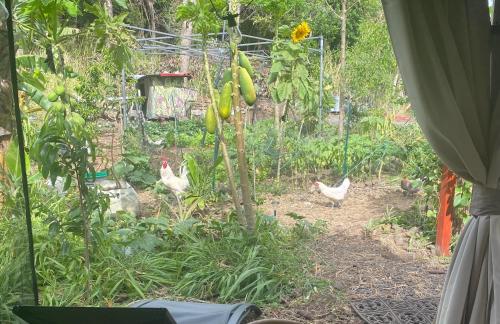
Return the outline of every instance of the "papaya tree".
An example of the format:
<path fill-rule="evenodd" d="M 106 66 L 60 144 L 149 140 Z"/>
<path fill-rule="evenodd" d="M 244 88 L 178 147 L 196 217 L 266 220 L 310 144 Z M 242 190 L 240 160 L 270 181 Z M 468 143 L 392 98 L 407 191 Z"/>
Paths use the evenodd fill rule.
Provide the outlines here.
<path fill-rule="evenodd" d="M 210 33 L 219 31 L 221 27 L 221 23 L 213 10 L 212 3 L 208 0 L 199 0 L 187 3 L 179 6 L 177 10 L 177 20 L 182 21 L 191 22 L 194 30 L 202 35 L 203 58 L 205 78 L 207 82 L 211 103 L 206 112 L 206 121 L 207 131 L 212 132 L 216 132 L 220 142 L 223 159 L 228 179 L 231 195 L 238 219 L 241 225 L 245 225 L 246 221 L 241 210 L 239 195 L 237 191 L 233 168 L 229 155 L 223 129 L 223 119 L 219 114 L 218 92 L 214 88 L 209 63 L 207 51 L 207 44 Z M 223 7 L 222 1 L 215 1 L 213 4 L 219 8 Z"/>
<path fill-rule="evenodd" d="M 229 20 L 230 34 L 231 67 L 232 85 L 232 103 L 234 110 L 234 120 L 236 143 L 237 155 L 243 206 L 245 217 L 249 231 L 253 231 L 255 227 L 255 211 L 252 203 L 247 161 L 245 147 L 244 129 L 242 113 L 242 108 L 240 104 L 240 85 L 246 87 L 253 86 L 249 72 L 246 68 L 240 67 L 242 56 L 239 55 L 238 46 L 241 41 L 241 35 L 238 27 L 239 21 L 237 17 L 239 13 L 240 4 L 240 0 L 229 0 L 228 6 L 229 8 L 229 17 L 236 17 L 235 21 Z M 253 90 L 242 88 L 242 93 L 247 104 L 253 104 L 255 99 L 250 97 L 255 97 L 255 88 Z"/>

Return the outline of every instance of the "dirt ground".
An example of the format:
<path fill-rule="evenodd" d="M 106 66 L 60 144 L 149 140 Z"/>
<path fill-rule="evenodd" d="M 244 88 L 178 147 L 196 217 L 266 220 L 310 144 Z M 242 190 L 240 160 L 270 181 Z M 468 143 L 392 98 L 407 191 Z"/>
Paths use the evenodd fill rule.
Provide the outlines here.
<path fill-rule="evenodd" d="M 449 260 L 433 256 L 433 247 L 418 239 L 418 231 L 414 229 L 406 230 L 397 226 L 385 225 L 373 228 L 370 222 L 396 210 L 404 210 L 410 208 L 413 199 L 404 196 L 397 186 L 389 185 L 383 182 L 353 184 L 341 208 L 332 208 L 328 200 L 319 194 L 313 194 L 306 190 L 299 190 L 279 196 L 267 195 L 264 205 L 259 207 L 268 214 L 272 214 L 277 201 L 277 218 L 285 224 L 293 222 L 285 213 L 295 212 L 310 221 L 323 220 L 326 224 L 326 231 L 310 247 L 315 263 L 315 277 L 329 280 L 329 285 L 308 297 L 302 296 L 289 300 L 284 300 L 280 307 L 266 310 L 266 317 L 290 319 L 305 323 L 363 323 L 350 308 L 349 302 L 353 300 L 374 297 L 401 299 L 412 298 L 439 297 L 444 279 L 447 264 Z"/>

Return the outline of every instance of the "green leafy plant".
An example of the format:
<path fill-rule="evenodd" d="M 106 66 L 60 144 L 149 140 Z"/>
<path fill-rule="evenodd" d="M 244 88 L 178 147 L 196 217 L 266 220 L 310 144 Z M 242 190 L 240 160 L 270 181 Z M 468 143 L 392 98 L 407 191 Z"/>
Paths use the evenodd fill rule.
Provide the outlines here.
<path fill-rule="evenodd" d="M 259 303 L 274 302 L 294 289 L 308 289 L 320 284 L 311 279 L 307 274 L 308 262 L 297 252 L 305 248 L 300 242 L 314 236 L 314 230 L 306 235 L 307 229 L 302 225 L 298 225 L 301 229 L 297 231 L 284 228 L 273 218 L 260 215 L 257 219 L 255 234 L 250 235 L 240 229 L 240 225 L 233 219 L 226 222 L 211 220 L 206 224 L 199 223 L 182 230 L 180 235 L 188 240 L 185 245 L 180 245 L 177 252 L 184 261 L 182 265 L 182 274 L 175 288 L 183 294 L 208 299 L 215 298 L 222 302 L 228 302 L 234 300 L 245 300 Z"/>
<path fill-rule="evenodd" d="M 150 157 L 144 153 L 134 150 L 128 150 L 122 154 L 122 160 L 113 166 L 114 174 L 116 177 L 125 179 L 135 186 L 142 188 L 151 187 L 156 183 L 157 177 L 150 167 Z"/>
<path fill-rule="evenodd" d="M 273 303 L 292 291 L 307 293 L 322 283 L 310 276 L 311 263 L 307 256 L 307 243 L 323 230 L 321 224 L 311 224 L 302 219 L 296 218 L 297 224 L 291 228 L 283 226 L 273 217 L 259 215 L 256 230 L 252 235 L 242 230 L 234 216 L 226 220 L 189 218 L 179 222 L 162 216 L 139 219 L 126 213 L 103 218 L 96 214 L 89 215 L 93 226 L 93 241 L 92 266 L 89 273 L 81 271 L 81 255 L 85 247 L 81 234 L 70 229 L 72 216 L 67 211 L 67 206 L 74 204 L 77 193 L 70 191 L 62 196 L 46 187 L 39 174 L 30 178 L 30 187 L 33 206 L 33 230 L 35 237 L 36 264 L 42 305 L 103 305 L 125 304 L 136 299 L 159 294 L 166 297 L 177 296 L 212 299 L 222 302 L 234 302 L 242 300 L 259 303 Z M 11 198 L 1 209 L 0 233 L 5 234 L 0 249 L 0 273 L 9 274 L 8 278 L 0 288 L 3 296 L 12 300 L 1 300 L 8 304 L 20 299 L 8 291 L 21 283 L 20 276 L 26 275 L 15 266 L 21 259 L 13 257 L 14 245 L 25 253 L 24 237 L 18 235 L 19 241 L 14 240 L 15 233 L 19 234 L 20 217 L 5 218 L 16 208 L 22 208 L 22 196 L 12 192 Z M 81 288 L 90 278 L 93 284 L 91 294 L 87 294 Z M 59 220 L 61 226 L 54 226 L 54 220 Z"/>
<path fill-rule="evenodd" d="M 194 28 L 196 31 L 204 36 L 205 42 L 208 38 L 208 34 L 214 32 L 218 32 L 221 26 L 221 22 L 214 11 L 212 5 L 216 6 L 216 10 L 219 10 L 221 15 L 225 7 L 225 2 L 221 0 L 199 0 L 194 2 L 189 2 L 178 7 L 176 13 L 176 19 L 179 21 L 190 21 L 194 23 Z"/>
<path fill-rule="evenodd" d="M 79 205 L 71 212 L 81 220 L 83 236 L 85 244 L 84 255 L 86 270 L 90 272 L 91 238 L 91 231 L 90 216 L 95 210 L 92 195 L 84 178 L 87 173 L 96 174 L 91 162 L 95 159 L 95 147 L 92 143 L 92 139 L 86 128 L 84 119 L 78 114 L 69 110 L 70 109 L 59 101 L 57 105 L 53 105 L 47 112 L 44 123 L 41 128 L 37 138 L 30 151 L 31 156 L 39 164 L 40 172 L 44 178 L 49 178 L 54 185 L 58 177 L 64 178 L 64 192 L 69 189 L 73 181 L 76 182 L 79 195 Z M 87 283 L 87 292 L 90 288 Z"/>
<path fill-rule="evenodd" d="M 85 10 L 89 13 L 93 14 L 96 18 L 89 27 L 91 39 L 97 40 L 97 49 L 103 53 L 109 66 L 114 68 L 114 74 L 120 73 L 122 69 L 130 70 L 133 59 L 133 49 L 135 46 L 135 40 L 129 32 L 124 27 L 125 23 L 124 21 L 127 16 L 126 12 L 112 18 L 99 2 L 92 5 L 85 3 Z"/>
<path fill-rule="evenodd" d="M 454 226 L 455 234 L 460 234 L 463 224 L 467 223 L 470 218 L 469 208 L 471 203 L 472 195 L 472 183 L 460 179 L 456 187 L 453 208 L 454 206 Z"/>
<path fill-rule="evenodd" d="M 222 161 L 222 158 L 217 159 L 216 163 L 202 165 L 198 163 L 194 156 L 188 154 L 185 158 L 186 167 L 188 171 L 188 176 L 190 185 L 188 195 L 184 198 L 184 202 L 188 207 L 184 217 L 191 217 L 195 211 L 203 211 L 206 207 L 208 203 L 216 200 L 215 192 L 212 189 L 212 176 Z"/>
<path fill-rule="evenodd" d="M 280 38 L 276 38 L 273 44 L 272 53 L 272 64 L 268 81 L 272 98 L 275 103 L 285 103 L 285 118 L 292 103 L 299 102 L 300 111 L 306 123 L 310 126 L 317 121 L 317 115 L 316 110 L 319 98 L 316 90 L 316 86 L 309 73 L 309 68 L 311 64 L 309 58 L 308 47 L 302 43 L 294 43 L 288 39 L 291 29 L 287 26 L 281 26 L 279 33 L 281 35 L 285 35 L 286 39 Z"/>
<path fill-rule="evenodd" d="M 64 73 L 64 61 L 62 44 L 74 35 L 77 31 L 67 26 L 71 18 L 76 18 L 79 12 L 78 6 L 77 2 L 70 0 L 50 0 L 46 1 L 34 0 L 21 1 L 16 8 L 16 16 L 19 26 L 32 42 L 46 51 L 48 67 L 54 72 Z"/>
<path fill-rule="evenodd" d="M 106 113 L 111 113 L 113 106 L 108 103 L 107 99 L 111 94 L 116 93 L 116 85 L 110 82 L 110 76 L 107 70 L 108 65 L 107 63 L 96 60 L 89 68 L 77 77 L 77 83 L 75 87 L 76 92 L 80 98 L 80 100 L 72 102 L 74 111 L 78 113 L 88 122 L 94 122 L 101 117 Z"/>

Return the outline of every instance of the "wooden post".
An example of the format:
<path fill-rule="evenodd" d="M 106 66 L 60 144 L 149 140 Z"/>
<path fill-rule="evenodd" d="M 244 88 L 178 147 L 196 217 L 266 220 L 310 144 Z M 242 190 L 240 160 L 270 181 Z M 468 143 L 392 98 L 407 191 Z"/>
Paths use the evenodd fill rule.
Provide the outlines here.
<path fill-rule="evenodd" d="M 440 187 L 439 198 L 440 204 L 437 219 L 436 242 L 436 253 L 440 256 L 450 256 L 450 245 L 452 234 L 452 224 L 453 206 L 456 182 L 457 179 L 454 173 L 445 166 L 443 169 Z"/>

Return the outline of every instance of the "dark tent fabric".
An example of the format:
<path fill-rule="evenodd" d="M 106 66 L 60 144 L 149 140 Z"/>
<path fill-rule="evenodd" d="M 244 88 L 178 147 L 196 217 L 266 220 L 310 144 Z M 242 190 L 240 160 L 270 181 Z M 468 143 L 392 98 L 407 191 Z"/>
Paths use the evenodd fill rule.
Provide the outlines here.
<path fill-rule="evenodd" d="M 214 304 L 204 303 L 182 302 L 163 300 L 146 300 L 132 303 L 129 307 L 166 308 L 178 324 L 197 324 L 201 323 L 206 324 L 239 324 L 250 312 L 260 316 L 261 312 L 256 306 L 248 304 Z"/>
<path fill-rule="evenodd" d="M 498 97 L 499 73 L 497 28 L 491 25 L 487 0 L 382 0 L 390 34 L 401 74 L 418 121 L 423 131 L 442 161 L 458 174 L 474 183 L 471 213 L 474 217 L 466 226 L 455 249 L 443 291 L 436 320 L 437 324 L 478 323 L 500 323 L 500 227 L 500 107 Z"/>

